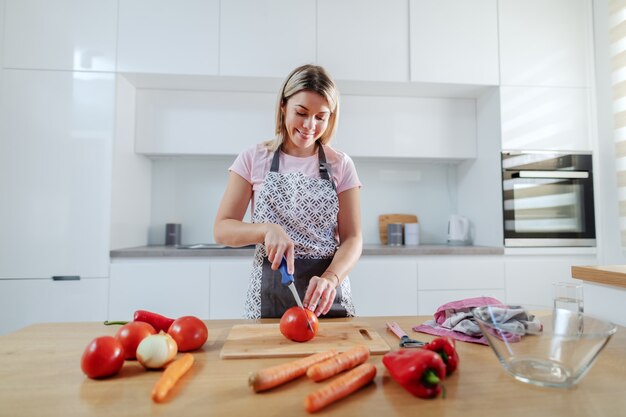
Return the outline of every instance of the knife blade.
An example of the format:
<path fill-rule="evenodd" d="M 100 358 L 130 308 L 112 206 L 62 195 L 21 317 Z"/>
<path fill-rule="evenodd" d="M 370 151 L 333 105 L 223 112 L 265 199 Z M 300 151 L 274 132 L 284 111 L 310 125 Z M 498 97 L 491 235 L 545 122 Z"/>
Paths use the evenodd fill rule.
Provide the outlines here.
<path fill-rule="evenodd" d="M 286 259 L 283 255 L 279 269 L 282 277 L 281 279 L 281 283 L 289 288 L 293 295 L 296 302 L 298 306 L 304 310 L 303 304 L 297 291 L 294 282 L 295 280 L 292 274 L 288 274 Z M 307 317 L 307 325 L 311 332 L 314 332 L 312 327 L 308 319 L 308 314 Z"/>

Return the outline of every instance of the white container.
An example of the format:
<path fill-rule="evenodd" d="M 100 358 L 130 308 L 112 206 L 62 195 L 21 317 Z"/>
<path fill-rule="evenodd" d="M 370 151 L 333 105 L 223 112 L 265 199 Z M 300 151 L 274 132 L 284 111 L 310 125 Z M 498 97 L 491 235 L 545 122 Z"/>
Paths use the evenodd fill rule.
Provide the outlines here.
<path fill-rule="evenodd" d="M 404 241 L 405 245 L 410 246 L 415 246 L 419 245 L 419 223 L 404 223 Z"/>

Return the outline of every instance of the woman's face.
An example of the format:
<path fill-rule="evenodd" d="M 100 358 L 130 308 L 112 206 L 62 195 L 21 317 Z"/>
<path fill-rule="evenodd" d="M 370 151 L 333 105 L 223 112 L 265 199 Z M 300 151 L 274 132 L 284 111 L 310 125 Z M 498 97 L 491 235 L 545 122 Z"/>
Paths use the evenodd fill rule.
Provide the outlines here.
<path fill-rule="evenodd" d="M 290 97 L 287 102 L 283 107 L 285 125 L 288 137 L 283 146 L 284 151 L 295 156 L 309 156 L 313 154 L 315 150 L 314 144 L 322 135 L 326 130 L 331 113 L 327 100 L 322 96 L 314 92 L 305 90 L 297 93 Z"/>

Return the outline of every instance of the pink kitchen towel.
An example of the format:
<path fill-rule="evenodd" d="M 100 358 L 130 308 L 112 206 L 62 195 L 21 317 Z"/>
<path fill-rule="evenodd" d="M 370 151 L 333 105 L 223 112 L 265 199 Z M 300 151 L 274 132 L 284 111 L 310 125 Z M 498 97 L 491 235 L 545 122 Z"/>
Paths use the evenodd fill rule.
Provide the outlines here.
<path fill-rule="evenodd" d="M 473 317 L 472 310 L 477 307 L 488 305 L 502 305 L 503 303 L 495 298 L 487 297 L 474 297 L 450 302 L 442 305 L 438 308 L 434 314 L 434 320 L 430 320 L 425 322 L 420 325 L 413 327 L 414 331 L 440 336 L 447 336 L 457 340 L 487 345 L 488 344 L 479 327 Z"/>

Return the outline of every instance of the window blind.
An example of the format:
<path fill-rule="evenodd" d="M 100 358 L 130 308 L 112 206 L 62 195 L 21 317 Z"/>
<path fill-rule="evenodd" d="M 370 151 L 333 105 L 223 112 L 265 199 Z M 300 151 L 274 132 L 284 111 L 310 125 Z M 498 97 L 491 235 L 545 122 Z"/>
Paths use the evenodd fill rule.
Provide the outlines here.
<path fill-rule="evenodd" d="M 620 227 L 621 244 L 622 248 L 626 248 L 626 0 L 609 0 L 609 30 L 611 66 L 612 92 L 614 123 L 614 134 L 616 158 Z"/>

